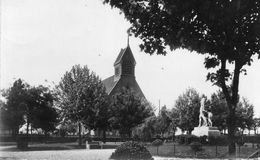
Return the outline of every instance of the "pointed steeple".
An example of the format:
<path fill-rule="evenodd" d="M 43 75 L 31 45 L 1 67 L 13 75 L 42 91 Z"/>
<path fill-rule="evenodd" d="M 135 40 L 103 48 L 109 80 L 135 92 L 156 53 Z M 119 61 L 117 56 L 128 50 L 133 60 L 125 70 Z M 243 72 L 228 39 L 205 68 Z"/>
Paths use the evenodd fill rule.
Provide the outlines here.
<path fill-rule="evenodd" d="M 114 63 L 115 72 L 115 76 L 114 80 L 116 81 L 120 79 L 121 76 L 130 76 L 135 77 L 135 68 L 136 62 L 134 58 L 133 54 L 130 48 L 129 42 L 129 38 L 130 34 L 128 32 L 127 39 L 127 47 L 121 50 Z"/>

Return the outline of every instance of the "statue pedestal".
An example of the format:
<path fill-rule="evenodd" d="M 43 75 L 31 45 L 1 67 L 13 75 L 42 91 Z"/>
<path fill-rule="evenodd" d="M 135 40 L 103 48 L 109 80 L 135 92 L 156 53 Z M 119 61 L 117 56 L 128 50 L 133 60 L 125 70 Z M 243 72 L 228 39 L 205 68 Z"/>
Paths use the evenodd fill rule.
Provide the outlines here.
<path fill-rule="evenodd" d="M 195 127 L 193 131 L 192 130 L 192 135 L 199 136 L 197 137 L 205 136 L 209 136 L 207 137 L 212 136 L 219 136 L 220 134 L 220 132 L 217 127 L 210 127 L 206 126 L 202 126 L 200 127 Z"/>

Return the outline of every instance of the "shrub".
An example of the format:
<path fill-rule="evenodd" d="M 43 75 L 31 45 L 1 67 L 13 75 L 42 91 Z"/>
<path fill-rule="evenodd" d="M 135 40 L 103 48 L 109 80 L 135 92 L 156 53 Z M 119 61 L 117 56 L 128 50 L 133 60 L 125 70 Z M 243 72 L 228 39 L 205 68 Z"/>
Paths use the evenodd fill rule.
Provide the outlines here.
<path fill-rule="evenodd" d="M 244 135 L 243 138 L 245 143 L 260 143 L 260 135 L 249 135 L 251 136 Z"/>
<path fill-rule="evenodd" d="M 199 137 L 199 142 L 203 144 L 207 144 L 208 142 L 208 136 L 204 136 L 206 135 Z"/>
<path fill-rule="evenodd" d="M 191 149 L 195 152 L 201 151 L 202 149 L 202 144 L 199 142 L 192 142 L 190 145 Z"/>
<path fill-rule="evenodd" d="M 228 136 L 226 135 L 221 135 L 219 136 L 211 136 L 207 139 L 209 139 L 209 144 L 212 145 L 218 145 L 223 146 L 228 145 L 229 140 L 228 142 Z"/>
<path fill-rule="evenodd" d="M 184 144 L 185 142 L 185 135 L 179 135 L 175 137 L 176 142 L 180 144 Z"/>
<path fill-rule="evenodd" d="M 117 147 L 117 149 L 112 154 L 110 158 L 110 159 L 121 160 L 152 160 L 152 157 L 150 153 L 144 146 L 137 142 L 131 141 L 127 141 L 129 142 L 126 142 Z"/>
<path fill-rule="evenodd" d="M 193 142 L 200 142 L 200 138 L 194 135 L 178 135 L 180 136 L 176 136 L 176 142 L 180 144 L 189 144 Z"/>
<path fill-rule="evenodd" d="M 236 142 L 239 146 L 243 146 L 245 142 L 243 136 L 239 136 L 236 138 Z"/>
<path fill-rule="evenodd" d="M 17 139 L 17 148 L 20 149 L 27 149 L 28 148 L 28 144 L 29 138 L 25 136 L 18 136 Z"/>

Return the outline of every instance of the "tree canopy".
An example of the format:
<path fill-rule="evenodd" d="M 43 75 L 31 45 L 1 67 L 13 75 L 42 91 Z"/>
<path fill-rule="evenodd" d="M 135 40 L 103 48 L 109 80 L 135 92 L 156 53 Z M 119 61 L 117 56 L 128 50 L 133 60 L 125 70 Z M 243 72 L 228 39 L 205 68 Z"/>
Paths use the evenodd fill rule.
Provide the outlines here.
<path fill-rule="evenodd" d="M 55 130 L 59 120 L 58 119 L 58 115 L 57 111 L 54 107 L 55 96 L 54 95 L 48 87 L 40 86 L 36 87 L 33 87 L 28 90 L 30 99 L 28 104 L 32 106 L 31 108 L 32 108 L 30 112 L 31 122 L 33 128 L 38 129 L 38 128 L 42 129 L 45 132 L 46 136 L 48 132 L 53 131 Z"/>
<path fill-rule="evenodd" d="M 131 138 L 131 135 L 132 129 L 145 121 L 145 119 L 153 115 L 153 112 L 151 107 L 148 102 L 147 102 L 143 100 L 139 98 L 141 97 L 136 96 L 134 92 L 133 93 L 130 89 L 124 88 L 121 91 L 114 95 L 111 101 L 110 111 L 111 115 L 109 121 L 114 129 L 118 129 L 120 133 L 122 136 L 127 135 Z"/>
<path fill-rule="evenodd" d="M 5 127 L 12 130 L 12 134 L 14 135 L 18 134 L 19 130 L 19 129 L 25 122 L 24 115 L 26 114 L 27 104 L 27 91 L 29 87 L 29 85 L 20 79 L 18 79 L 13 83 L 12 87 L 6 90 L 3 96 L 5 97 L 7 101 L 5 106 L 4 104 L 2 110 L 3 117 L 1 116 L 3 121 L 1 122 L 5 123 Z"/>
<path fill-rule="evenodd" d="M 216 92 L 211 95 L 210 104 L 210 109 L 213 114 L 212 121 L 214 125 L 215 126 L 219 128 L 219 130 L 226 130 L 227 128 L 227 121 L 226 119 L 228 115 L 228 107 L 226 101 L 225 101 L 223 92 L 219 91 Z M 254 106 L 251 104 L 249 102 L 246 98 L 243 97 L 239 99 L 239 102 L 235 112 L 236 116 L 236 127 L 237 127 L 243 131 L 245 129 L 252 129 L 254 124 L 254 118 L 253 120 L 254 112 Z"/>
<path fill-rule="evenodd" d="M 199 94 L 195 89 L 189 88 L 186 92 L 179 96 L 175 103 L 175 105 L 173 109 L 172 108 L 172 113 L 173 115 L 177 115 L 179 117 L 175 117 L 173 118 L 177 118 L 177 125 L 182 131 L 186 131 L 191 134 L 191 132 L 194 128 L 195 127 L 199 125 L 199 114 L 200 102 L 201 98 Z"/>
<path fill-rule="evenodd" d="M 89 129 L 94 129 L 99 128 L 106 129 L 107 125 L 107 121 L 108 117 L 107 110 L 108 105 L 107 98 L 108 97 L 105 91 L 105 88 L 102 83 L 99 77 L 95 73 L 90 71 L 86 65 L 82 67 L 79 65 L 74 65 L 71 70 L 66 72 L 62 78 L 58 87 L 59 106 L 60 106 L 64 120 L 70 120 L 75 123 L 79 123 L 79 138 L 81 139 L 81 124 L 84 124 L 85 127 Z M 78 145 L 81 145 L 81 140 L 80 140 Z"/>
<path fill-rule="evenodd" d="M 163 106 L 159 112 L 159 115 L 155 118 L 157 118 L 155 124 L 154 122 L 155 129 L 157 132 L 157 134 L 163 136 L 164 133 L 166 133 L 166 131 L 169 131 L 169 127 L 171 124 L 172 120 L 170 116 L 170 111 L 167 110 L 166 106 Z"/>
<path fill-rule="evenodd" d="M 14 82 L 12 87 L 6 90 L 4 94 L 6 101 L 1 107 L 1 120 L 5 129 L 12 130 L 14 135 L 18 134 L 19 129 L 22 125 L 26 123 L 26 128 L 27 136 L 29 133 L 29 127 L 31 127 L 31 130 L 40 128 L 46 133 L 55 130 L 56 125 L 58 121 L 58 115 L 55 108 L 54 109 L 53 104 L 55 97 L 51 91 L 48 87 L 40 86 L 35 87 L 28 84 L 20 79 L 19 79 Z"/>

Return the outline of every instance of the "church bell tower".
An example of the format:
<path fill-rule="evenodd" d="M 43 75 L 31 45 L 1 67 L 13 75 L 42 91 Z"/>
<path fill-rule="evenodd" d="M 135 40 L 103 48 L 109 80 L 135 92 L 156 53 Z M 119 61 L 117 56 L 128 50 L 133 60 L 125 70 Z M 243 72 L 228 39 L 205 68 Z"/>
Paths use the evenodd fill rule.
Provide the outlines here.
<path fill-rule="evenodd" d="M 114 79 L 115 81 L 119 80 L 122 76 L 132 77 L 135 78 L 135 68 L 136 62 L 133 55 L 129 45 L 129 41 L 128 39 L 128 43 L 126 48 L 121 50 L 115 62 L 114 63 Z"/>

